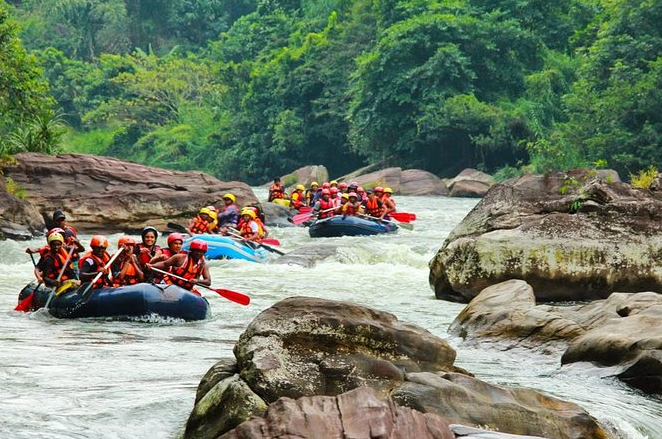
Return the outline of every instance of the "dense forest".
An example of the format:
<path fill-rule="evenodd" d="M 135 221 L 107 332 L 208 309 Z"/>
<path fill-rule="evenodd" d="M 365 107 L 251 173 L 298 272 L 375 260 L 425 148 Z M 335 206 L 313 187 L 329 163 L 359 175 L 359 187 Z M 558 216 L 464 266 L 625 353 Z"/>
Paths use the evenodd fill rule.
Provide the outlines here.
<path fill-rule="evenodd" d="M 0 156 L 23 151 L 73 151 L 109 155 L 173 169 L 202 169 L 222 178 L 261 183 L 305 164 L 325 164 L 335 176 L 369 163 L 425 169 L 445 178 L 467 167 L 476 167 L 501 177 L 604 163 L 626 175 L 662 162 L 662 0 L 47 0 L 0 0 Z"/>

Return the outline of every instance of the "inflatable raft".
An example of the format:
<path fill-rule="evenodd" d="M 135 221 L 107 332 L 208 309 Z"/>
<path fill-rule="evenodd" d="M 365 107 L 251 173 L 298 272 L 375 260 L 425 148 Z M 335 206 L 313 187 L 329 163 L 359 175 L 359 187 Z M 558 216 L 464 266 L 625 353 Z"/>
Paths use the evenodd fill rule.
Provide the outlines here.
<path fill-rule="evenodd" d="M 227 236 L 206 234 L 193 235 L 186 239 L 183 244 L 183 250 L 188 250 L 191 241 L 197 239 L 205 241 L 208 245 L 208 249 L 205 255 L 206 259 L 241 259 L 256 262 L 266 262 L 270 256 L 270 252 L 260 247 L 255 248 L 248 244 L 239 240 Z"/>
<path fill-rule="evenodd" d="M 370 220 L 361 218 L 354 216 L 348 216 L 344 218 L 341 216 L 335 216 L 318 220 L 311 224 L 309 228 L 309 235 L 314 238 L 319 237 L 333 237 L 350 236 L 373 235 L 397 232 L 398 226 L 394 224 L 381 222 L 377 220 Z"/>
<path fill-rule="evenodd" d="M 58 296 L 54 296 L 49 306 L 49 313 L 58 318 L 117 317 L 135 317 L 153 315 L 176 318 L 187 320 L 202 320 L 210 317 L 210 307 L 206 299 L 174 285 L 140 283 L 134 285 L 112 288 L 89 289 L 84 299 L 81 294 L 88 284 L 83 284 L 78 288 L 67 291 Z M 30 307 L 31 311 L 43 308 L 52 292 L 51 288 L 33 282 L 25 287 L 19 294 L 19 302 L 26 298 L 30 293 L 35 292 Z"/>

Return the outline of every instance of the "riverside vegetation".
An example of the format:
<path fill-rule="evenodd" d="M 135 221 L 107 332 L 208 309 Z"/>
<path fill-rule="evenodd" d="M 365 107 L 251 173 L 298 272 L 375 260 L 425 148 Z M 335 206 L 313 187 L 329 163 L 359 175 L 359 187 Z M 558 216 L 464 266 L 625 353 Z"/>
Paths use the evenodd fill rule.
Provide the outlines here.
<path fill-rule="evenodd" d="M 230 1 L 140 0 L 0 0 L 0 71 L 5 72 L 0 89 L 0 155 L 24 151 L 55 152 L 59 150 L 108 155 L 172 169 L 202 169 L 222 179 L 262 183 L 307 163 L 322 163 L 336 176 L 368 163 L 424 169 L 446 178 L 469 166 L 496 174 L 498 179 L 521 173 L 568 169 L 604 159 L 622 175 L 632 174 L 662 160 L 662 115 L 658 110 L 662 95 L 662 3 L 637 0 L 504 0 L 234 0 Z"/>

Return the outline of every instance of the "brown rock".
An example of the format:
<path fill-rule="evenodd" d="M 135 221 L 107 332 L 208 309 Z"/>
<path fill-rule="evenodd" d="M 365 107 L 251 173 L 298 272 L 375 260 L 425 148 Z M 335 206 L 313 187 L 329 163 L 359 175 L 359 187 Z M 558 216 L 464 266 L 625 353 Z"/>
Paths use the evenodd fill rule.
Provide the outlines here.
<path fill-rule="evenodd" d="M 43 233 L 46 226 L 41 215 L 35 207 L 17 195 L 22 194 L 20 188 L 14 189 L 19 194 L 11 194 L 7 192 L 6 178 L 0 173 L 0 239 L 29 239 L 32 237 Z M 10 184 L 14 187 L 14 181 L 9 177 Z"/>
<path fill-rule="evenodd" d="M 405 195 L 430 195 L 447 196 L 449 192 L 444 182 L 435 175 L 425 171 L 414 169 L 408 169 L 410 170 L 405 170 L 401 173 L 400 182 L 398 189 L 398 193 Z"/>
<path fill-rule="evenodd" d="M 321 186 L 322 182 L 328 181 L 329 176 L 328 171 L 325 166 L 319 165 L 308 165 L 310 166 L 305 166 L 281 177 L 281 183 L 286 187 L 286 191 L 289 197 L 289 195 L 296 185 L 301 184 L 308 188 L 311 182 L 317 181 Z M 273 181 L 266 184 L 266 186 L 270 186 L 273 182 Z"/>
<path fill-rule="evenodd" d="M 101 232 L 136 231 L 148 224 L 163 229 L 168 221 L 178 220 L 187 221 L 203 206 L 211 204 L 221 206 L 223 193 L 230 192 L 235 194 L 239 205 L 252 203 L 257 201 L 249 186 L 239 182 L 224 183 L 204 173 L 171 171 L 149 167 L 112 158 L 80 154 L 63 154 L 52 156 L 34 153 L 16 154 L 17 164 L 4 167 L 5 175 L 11 177 L 25 192 L 25 199 L 39 210 L 43 218 L 49 221 L 54 210 L 59 209 L 65 212 L 68 222 L 80 231 L 91 232 Z"/>

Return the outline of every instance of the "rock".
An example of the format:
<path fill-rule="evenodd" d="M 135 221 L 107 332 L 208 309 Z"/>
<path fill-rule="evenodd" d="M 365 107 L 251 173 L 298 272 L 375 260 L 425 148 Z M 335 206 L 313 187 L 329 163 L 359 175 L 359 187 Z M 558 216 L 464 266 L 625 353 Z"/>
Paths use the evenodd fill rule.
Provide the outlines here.
<path fill-rule="evenodd" d="M 37 209 L 18 195 L 22 195 L 20 188 L 15 188 L 15 182 L 9 177 L 5 177 L 0 169 L 0 239 L 28 240 L 35 236 L 42 234 L 46 226 L 42 217 Z M 7 178 L 9 178 L 11 193 L 8 192 L 7 183 Z"/>
<path fill-rule="evenodd" d="M 443 181 L 433 174 L 425 171 L 414 169 L 405 170 L 401 173 L 399 186 L 398 187 L 398 193 L 405 195 L 422 195 L 447 196 L 449 193 L 448 189 Z"/>
<path fill-rule="evenodd" d="M 542 175 L 529 175 L 493 186 L 488 193 L 451 233 L 430 263 L 430 282 L 438 299 L 467 302 L 487 287 L 509 279 L 522 279 L 532 286 L 538 301 L 563 301 L 604 299 L 612 291 L 662 291 L 662 274 L 656 261 L 662 250 L 662 236 L 659 231 L 659 224 L 662 219 L 662 194 L 636 189 L 594 173 L 585 169 L 568 173 L 557 173 Z M 583 210 L 582 205 L 591 200 L 590 208 Z"/>
<path fill-rule="evenodd" d="M 450 428 L 457 438 L 476 439 L 547 439 L 537 436 L 529 436 L 513 435 L 489 431 L 487 430 L 474 428 L 456 424 L 451 424 Z"/>
<path fill-rule="evenodd" d="M 470 168 L 465 169 L 454 178 L 447 182 L 450 197 L 464 197 L 483 198 L 491 186 L 495 184 L 493 177 L 483 172 Z"/>
<path fill-rule="evenodd" d="M 451 325 L 451 333 L 471 341 L 495 341 L 505 348 L 524 347 L 562 353 L 561 364 L 584 362 L 600 366 L 596 371 L 601 375 L 615 376 L 632 386 L 649 393 L 662 394 L 662 296 L 653 292 L 631 293 L 613 293 L 607 299 L 594 301 L 589 304 L 570 306 L 535 305 L 532 288 L 522 280 L 510 280 L 485 289 L 465 307 Z"/>
<path fill-rule="evenodd" d="M 294 225 L 287 220 L 292 217 L 297 211 L 275 203 L 269 202 L 265 202 L 260 204 L 266 219 L 265 226 L 287 227 L 291 227 Z"/>
<path fill-rule="evenodd" d="M 288 196 L 297 184 L 301 184 L 308 188 L 311 182 L 316 181 L 321 184 L 326 181 L 328 181 L 329 176 L 328 171 L 325 166 L 319 165 L 309 165 L 298 169 L 286 175 L 279 177 L 281 178 L 281 182 L 286 189 Z M 269 186 L 274 182 L 272 181 L 264 185 Z"/>
<path fill-rule="evenodd" d="M 202 172 L 181 172 L 149 167 L 112 158 L 81 154 L 62 154 L 55 156 L 33 153 L 16 154 L 16 163 L 5 166 L 3 170 L 25 193 L 25 200 L 38 208 L 43 220 L 50 221 L 53 211 L 57 209 L 63 210 L 67 216 L 67 221 L 80 231 L 110 233 L 123 231 L 136 232 L 147 224 L 163 229 L 169 221 L 190 220 L 201 207 L 212 204 L 218 206 L 222 205 L 222 195 L 230 191 L 236 195 L 238 204 L 243 205 L 257 201 L 250 187 L 243 183 L 235 182 L 224 183 Z"/>
<path fill-rule="evenodd" d="M 525 389 L 507 389 L 472 379 L 466 371 L 454 366 L 455 352 L 445 341 L 416 326 L 401 323 L 393 315 L 354 304 L 314 298 L 296 297 L 282 300 L 256 317 L 241 336 L 234 349 L 239 373 L 219 382 L 196 404 L 184 437 L 214 437 L 228 432 L 227 425 L 239 422 L 242 397 L 271 404 L 270 413 L 264 419 L 244 423 L 226 437 L 263 437 L 254 435 L 269 431 L 268 437 L 350 437 L 391 437 L 378 435 L 362 436 L 364 430 L 350 434 L 345 427 L 345 420 L 361 418 L 363 427 L 382 425 L 381 409 L 363 414 L 360 404 L 369 397 L 355 398 L 360 405 L 350 410 L 359 413 L 350 419 L 341 413 L 346 436 L 313 436 L 320 431 L 312 429 L 321 424 L 330 432 L 339 416 L 332 411 L 339 407 L 342 412 L 344 393 L 366 386 L 371 388 L 377 398 L 391 397 L 396 404 L 433 415 L 449 416 L 455 422 L 476 426 L 487 425 L 502 432 L 544 436 L 552 430 L 554 438 L 606 437 L 593 418 L 577 406 Z M 217 422 L 208 414 L 225 412 L 234 414 L 230 419 Z M 232 371 L 220 367 L 220 372 L 210 373 L 219 377 Z M 268 430 L 279 425 L 287 425 L 285 430 Z M 419 416 L 414 424 L 419 428 L 423 425 Z M 237 375 L 246 386 L 238 386 Z M 257 411 L 261 405 L 255 402 L 252 406 Z M 207 379 L 207 387 L 216 380 Z M 301 419 L 315 419 L 306 424 Z M 285 431 L 291 436 L 277 436 Z M 412 433 L 403 437 L 419 437 Z"/>
<path fill-rule="evenodd" d="M 221 437 L 223 439 L 261 439 L 290 438 L 311 439 L 340 438 L 427 439 L 455 439 L 445 420 L 439 416 L 421 413 L 404 407 L 397 406 L 390 401 L 379 399 L 371 388 L 361 387 L 336 396 L 325 396 L 303 397 L 296 400 L 284 397 L 272 404 L 264 416 L 247 421 Z"/>
<path fill-rule="evenodd" d="M 337 244 L 311 244 L 296 249 L 279 258 L 272 263 L 274 264 L 299 265 L 306 268 L 311 268 L 321 261 L 327 259 L 336 255 L 339 247 Z"/>

